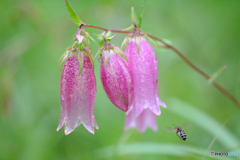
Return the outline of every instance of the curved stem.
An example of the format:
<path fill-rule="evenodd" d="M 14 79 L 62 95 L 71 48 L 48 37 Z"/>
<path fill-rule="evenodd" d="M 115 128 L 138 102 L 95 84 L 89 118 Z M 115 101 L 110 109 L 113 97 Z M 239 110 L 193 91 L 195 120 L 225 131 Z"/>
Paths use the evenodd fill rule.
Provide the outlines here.
<path fill-rule="evenodd" d="M 149 34 L 146 34 L 151 38 L 152 38 L 161 42 L 165 45 L 166 45 L 166 47 L 171 49 L 176 53 L 189 65 L 195 70 L 199 73 L 205 78 L 206 78 L 208 81 L 211 77 L 205 73 L 200 69 L 197 67 L 191 62 L 177 49 L 171 45 L 167 44 L 166 42 L 159 38 Z M 220 91 L 225 95 L 232 101 L 233 101 L 238 108 L 240 108 L 240 102 L 229 92 L 219 84 L 215 81 L 213 81 L 212 84 Z"/>
<path fill-rule="evenodd" d="M 206 78 L 208 81 L 211 77 L 204 72 L 187 59 L 180 51 L 173 46 L 169 44 L 168 44 L 163 40 L 150 34 L 148 34 L 146 35 L 153 39 L 154 39 L 164 44 L 167 48 L 171 49 L 176 53 L 192 68 L 200 74 L 205 78 Z M 221 92 L 226 96 L 240 109 L 240 102 L 229 92 L 223 87 L 215 81 L 213 81 L 212 84 Z M 131 33 L 131 31 L 117 30 L 112 30 L 97 26 L 85 24 L 83 25 L 86 27 L 94 28 L 106 31 L 109 31 L 117 33 Z"/>

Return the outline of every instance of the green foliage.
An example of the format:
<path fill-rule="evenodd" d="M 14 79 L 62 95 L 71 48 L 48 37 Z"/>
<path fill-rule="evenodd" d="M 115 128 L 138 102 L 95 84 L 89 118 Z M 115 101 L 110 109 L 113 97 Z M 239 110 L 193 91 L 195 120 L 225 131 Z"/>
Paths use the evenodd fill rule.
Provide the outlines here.
<path fill-rule="evenodd" d="M 104 32 L 103 32 L 99 35 L 100 34 L 95 34 L 98 38 L 99 48 L 101 48 L 103 46 L 104 42 L 103 34 L 104 36 L 105 34 L 106 41 L 109 42 L 111 41 L 111 37 L 112 35 L 111 31 L 106 32 L 108 33 Z"/>
<path fill-rule="evenodd" d="M 70 15 L 70 16 L 75 23 L 79 26 L 83 23 L 82 22 L 75 12 L 73 10 L 69 4 L 68 4 L 67 0 L 64 0 L 65 4 L 66 7 Z"/>
<path fill-rule="evenodd" d="M 141 28 L 142 21 L 142 17 L 145 9 L 146 4 L 146 0 L 145 1 L 144 5 L 142 5 L 142 8 L 140 13 L 139 16 L 137 16 L 135 10 L 133 6 L 131 9 L 131 14 L 132 22 L 134 22 L 138 28 Z"/>

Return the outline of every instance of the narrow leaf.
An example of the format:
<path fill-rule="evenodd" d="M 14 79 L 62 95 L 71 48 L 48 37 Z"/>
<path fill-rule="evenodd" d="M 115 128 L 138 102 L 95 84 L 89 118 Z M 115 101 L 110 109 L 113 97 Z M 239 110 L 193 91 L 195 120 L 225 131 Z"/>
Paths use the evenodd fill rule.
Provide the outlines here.
<path fill-rule="evenodd" d="M 136 19 L 137 15 L 136 17 L 136 13 L 133 6 L 131 9 L 131 14 L 132 22 L 136 23 L 137 17 Z"/>
<path fill-rule="evenodd" d="M 70 16 L 75 23 L 79 26 L 83 23 L 82 22 L 78 16 L 76 14 L 68 3 L 67 0 L 64 0 L 65 4 L 66 7 L 70 15 Z"/>
<path fill-rule="evenodd" d="M 142 4 L 142 9 L 139 15 L 139 17 L 137 27 L 140 28 L 141 28 L 142 17 L 144 12 L 147 0 L 145 0 L 145 2 L 143 6 Z"/>

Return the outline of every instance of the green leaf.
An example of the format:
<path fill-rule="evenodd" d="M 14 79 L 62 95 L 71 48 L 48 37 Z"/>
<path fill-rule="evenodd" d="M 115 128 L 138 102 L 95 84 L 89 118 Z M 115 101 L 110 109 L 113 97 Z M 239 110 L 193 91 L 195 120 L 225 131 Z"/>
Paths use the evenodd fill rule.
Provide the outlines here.
<path fill-rule="evenodd" d="M 67 0 L 64 0 L 65 4 L 66 7 L 70 15 L 70 16 L 75 23 L 79 26 L 83 23 L 82 22 L 78 16 L 76 14 L 68 3 Z"/>
<path fill-rule="evenodd" d="M 99 149 L 95 150 L 92 155 L 95 159 L 95 157 L 99 159 L 109 159 L 115 156 L 121 156 L 138 155 L 140 158 L 142 154 L 143 155 L 145 156 L 150 155 L 164 156 L 166 155 L 175 156 L 179 159 L 180 157 L 184 157 L 183 159 L 187 157 L 195 157 L 195 159 L 201 159 L 205 152 L 205 148 L 202 148 L 191 145 L 184 144 L 164 143 L 144 142 L 134 142 L 136 143 L 119 144 L 117 148 L 113 145 L 104 147 Z M 222 159 L 226 160 L 232 158 L 224 157 L 223 158 L 219 156 L 220 158 L 217 159 Z M 207 157 L 208 158 L 210 157 L 210 153 Z M 125 158 L 121 158 L 119 159 L 123 159 Z"/>
<path fill-rule="evenodd" d="M 110 31 L 107 32 L 107 34 L 105 30 L 104 33 L 103 31 L 100 35 L 98 34 L 94 34 L 98 37 L 99 47 L 100 49 L 104 44 L 104 40 L 103 35 L 106 33 L 105 37 L 108 42 L 110 42 L 112 37 L 111 38 L 112 32 Z"/>
<path fill-rule="evenodd" d="M 147 0 L 145 0 L 145 2 L 143 6 L 142 4 L 142 9 L 139 15 L 138 20 L 137 27 L 140 28 L 141 28 L 142 17 L 144 12 Z"/>
<path fill-rule="evenodd" d="M 131 13 L 132 23 L 133 21 L 136 25 L 137 18 L 136 13 L 134 9 L 134 7 L 132 7 L 131 9 Z"/>
<path fill-rule="evenodd" d="M 112 32 L 110 31 L 108 31 L 105 36 L 106 38 L 110 38 L 112 36 Z M 103 32 L 102 34 L 103 36 L 105 32 Z"/>

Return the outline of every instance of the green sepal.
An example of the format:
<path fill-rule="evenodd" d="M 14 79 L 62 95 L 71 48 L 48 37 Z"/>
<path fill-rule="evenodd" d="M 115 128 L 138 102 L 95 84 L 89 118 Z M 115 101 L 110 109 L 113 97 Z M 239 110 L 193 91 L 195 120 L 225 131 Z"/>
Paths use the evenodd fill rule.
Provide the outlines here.
<path fill-rule="evenodd" d="M 145 0 L 145 2 L 143 6 L 142 4 L 142 9 L 139 15 L 138 19 L 138 23 L 136 24 L 138 28 L 141 28 L 142 17 L 144 12 L 147 0 Z"/>
<path fill-rule="evenodd" d="M 105 56 L 104 67 L 106 66 L 110 53 L 110 50 L 106 50 L 105 52 Z"/>
<path fill-rule="evenodd" d="M 216 72 L 211 76 L 210 75 L 210 79 L 208 79 L 208 82 L 211 84 L 222 72 L 227 66 L 225 65 L 222 67 Z"/>
<path fill-rule="evenodd" d="M 68 3 L 67 0 L 64 0 L 65 4 L 66 7 L 70 15 L 70 16 L 75 23 L 79 26 L 83 23 L 82 22 L 78 16 L 76 14 Z"/>
<path fill-rule="evenodd" d="M 87 55 L 88 56 L 93 67 L 94 67 L 94 61 L 92 56 L 92 52 L 90 51 L 86 51 Z"/>
<path fill-rule="evenodd" d="M 125 29 L 122 29 L 122 31 L 125 31 L 130 30 L 134 28 L 134 25 L 132 23 L 131 26 Z"/>
<path fill-rule="evenodd" d="M 112 31 L 108 31 L 107 33 L 106 32 L 107 31 L 103 32 L 100 34 L 96 34 L 94 32 L 94 36 L 95 35 L 98 37 L 99 47 L 100 49 L 104 44 L 104 38 L 103 38 L 104 36 L 105 32 L 106 34 L 105 36 L 107 42 L 110 42 L 111 40 L 111 38 L 113 38 L 115 35 L 111 37 L 111 32 Z"/>
<path fill-rule="evenodd" d="M 89 38 L 97 44 L 95 40 L 91 37 L 89 33 L 85 31 L 82 31 L 82 35 L 83 34 L 85 38 Z M 88 42 L 90 45 L 89 39 Z"/>
<path fill-rule="evenodd" d="M 156 48 L 157 46 L 154 40 L 149 37 L 150 36 L 144 35 L 144 38 L 148 40 L 153 43 Z"/>
<path fill-rule="evenodd" d="M 58 64 L 59 65 L 61 61 L 66 54 L 68 54 L 68 53 L 71 48 L 72 47 L 68 47 L 67 49 L 62 55 L 59 59 Z"/>
<path fill-rule="evenodd" d="M 130 37 L 126 37 L 122 43 L 121 46 L 121 47 L 122 52 L 125 48 L 128 41 L 129 41 Z"/>
<path fill-rule="evenodd" d="M 100 53 L 100 56 L 102 51 L 100 48 L 95 55 L 93 59 L 93 62 L 99 53 Z"/>
<path fill-rule="evenodd" d="M 137 23 L 137 18 L 136 13 L 134 9 L 134 7 L 132 7 L 131 9 L 131 13 L 132 23 L 133 21 L 136 25 Z"/>
<path fill-rule="evenodd" d="M 61 57 L 63 57 L 61 62 L 60 69 L 60 73 L 62 71 L 63 65 L 68 56 L 70 52 L 71 51 L 66 51 Z M 60 59 L 61 59 L 62 58 L 60 58 Z M 60 62 L 60 61 L 59 60 L 59 62 Z"/>
<path fill-rule="evenodd" d="M 79 45 L 79 50 L 82 51 L 83 51 L 83 47 L 84 45 L 85 44 L 81 43 L 77 45 Z"/>
<path fill-rule="evenodd" d="M 82 72 L 84 63 L 84 52 L 82 51 L 79 52 L 81 53 L 77 53 L 77 55 L 79 63 L 79 71 L 78 75 L 79 77 Z M 80 55 L 81 55 L 81 56 L 80 57 Z"/>
<path fill-rule="evenodd" d="M 128 64 L 128 60 L 127 57 L 123 51 L 117 47 L 116 48 L 114 44 L 114 51 L 119 54 L 122 58 L 126 60 Z"/>
<path fill-rule="evenodd" d="M 135 39 L 137 46 L 138 55 L 140 52 L 140 47 L 141 41 L 141 37 L 137 36 L 136 35 Z"/>
<path fill-rule="evenodd" d="M 98 37 L 98 41 L 99 47 L 100 49 L 104 44 L 104 40 L 103 35 L 98 34 L 94 33 L 92 33 Z"/>

